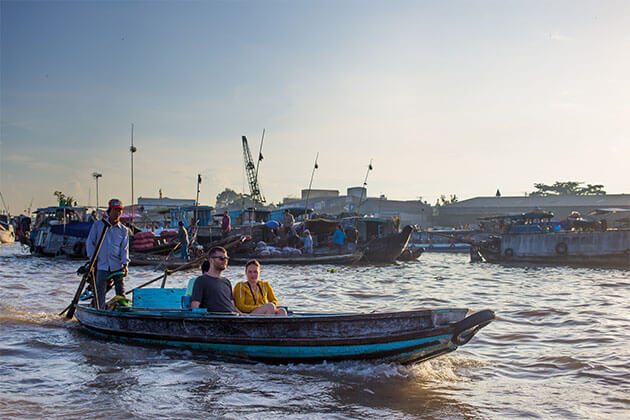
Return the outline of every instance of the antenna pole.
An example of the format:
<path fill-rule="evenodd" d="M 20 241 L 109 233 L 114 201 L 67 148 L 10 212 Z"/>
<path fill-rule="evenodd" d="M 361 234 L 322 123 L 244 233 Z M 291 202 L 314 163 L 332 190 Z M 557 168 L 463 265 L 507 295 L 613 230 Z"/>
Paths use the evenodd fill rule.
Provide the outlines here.
<path fill-rule="evenodd" d="M 134 180 L 133 159 L 133 155 L 136 151 L 137 150 L 133 143 L 134 131 L 134 125 L 132 122 L 131 127 L 131 145 L 129 151 L 130 149 L 131 159 L 131 224 L 133 224 L 133 218 L 135 210 L 134 209 Z"/>
<path fill-rule="evenodd" d="M 361 195 L 357 209 L 357 213 L 358 213 L 363 201 L 363 195 L 367 185 L 367 180 L 369 173 L 373 168 L 372 163 L 372 159 L 371 159 L 367 170 L 363 184 L 363 188 L 361 192 Z M 366 200 L 367 202 L 367 198 L 366 196 Z"/>
<path fill-rule="evenodd" d="M 309 216 L 308 211 L 308 203 L 312 184 L 315 171 L 318 167 L 318 162 L 317 164 L 319 153 L 318 151 L 317 153 L 309 184 L 309 186 L 307 191 L 307 195 L 305 203 L 305 220 L 308 220 Z"/>

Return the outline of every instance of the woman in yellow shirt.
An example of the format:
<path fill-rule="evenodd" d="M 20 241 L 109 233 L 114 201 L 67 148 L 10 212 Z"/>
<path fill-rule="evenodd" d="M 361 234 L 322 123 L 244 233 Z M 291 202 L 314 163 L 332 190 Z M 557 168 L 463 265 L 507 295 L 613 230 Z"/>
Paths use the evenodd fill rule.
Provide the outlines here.
<path fill-rule="evenodd" d="M 246 263 L 245 269 L 247 280 L 236 284 L 233 291 L 236 307 L 242 312 L 254 315 L 270 315 L 287 316 L 286 309 L 277 307 L 278 301 L 269 282 L 259 281 L 260 269 L 260 263 L 256 260 L 251 260 Z"/>

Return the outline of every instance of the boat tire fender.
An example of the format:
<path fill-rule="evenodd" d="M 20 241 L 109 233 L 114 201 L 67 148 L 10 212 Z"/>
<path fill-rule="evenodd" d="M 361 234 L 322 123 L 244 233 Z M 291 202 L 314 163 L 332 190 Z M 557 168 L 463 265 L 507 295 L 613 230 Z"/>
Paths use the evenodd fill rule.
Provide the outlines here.
<path fill-rule="evenodd" d="M 514 254 L 514 252 L 512 248 L 508 248 L 504 251 L 504 255 L 509 258 L 513 256 Z"/>
<path fill-rule="evenodd" d="M 469 342 L 478 330 L 489 324 L 493 320 L 495 319 L 494 311 L 486 309 L 472 314 L 457 323 L 451 340 L 456 346 L 461 346 Z"/>
<path fill-rule="evenodd" d="M 566 244 L 567 243 L 561 242 L 557 244 L 555 248 L 557 254 L 562 255 L 567 255 L 568 251 L 568 248 Z"/>

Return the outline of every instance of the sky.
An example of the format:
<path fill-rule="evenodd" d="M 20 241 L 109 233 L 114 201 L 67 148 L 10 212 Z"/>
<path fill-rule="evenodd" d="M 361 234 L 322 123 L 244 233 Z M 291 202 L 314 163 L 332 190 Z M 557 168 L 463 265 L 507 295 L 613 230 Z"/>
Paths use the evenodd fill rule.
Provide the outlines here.
<path fill-rule="evenodd" d="M 213 205 L 217 194 L 227 188 L 247 192 L 240 136 L 247 136 L 254 158 L 266 129 L 258 177 L 266 201 L 276 203 L 308 187 L 315 158 L 319 152 L 312 188 L 341 190 L 362 185 L 371 159 L 374 166 L 367 179 L 368 195 L 404 200 L 422 199 L 432 203 L 442 194 L 466 198 L 494 195 L 498 188 L 504 196 L 521 196 L 534 190 L 534 184 L 573 181 L 603 185 L 607 193 L 630 193 L 630 1 L 368 1 L 34 1 L 0 1 L 0 191 L 12 214 L 55 203 L 54 191 L 62 191 L 82 205 L 96 205 L 94 171 L 99 172 L 99 204 L 112 197 L 131 202 L 130 151 L 131 127 L 134 123 L 134 197 L 150 197 L 195 198 L 197 173 L 202 175 L 200 203 Z"/>

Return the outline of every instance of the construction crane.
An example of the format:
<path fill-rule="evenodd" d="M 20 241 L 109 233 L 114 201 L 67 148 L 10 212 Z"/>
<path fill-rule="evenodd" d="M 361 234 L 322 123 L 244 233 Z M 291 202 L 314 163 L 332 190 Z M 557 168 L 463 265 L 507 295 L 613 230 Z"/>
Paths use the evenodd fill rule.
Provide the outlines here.
<path fill-rule="evenodd" d="M 264 204 L 266 201 L 260 189 L 257 178 L 258 172 L 258 166 L 254 164 L 251 155 L 246 136 L 242 136 L 243 154 L 244 160 L 250 191 L 251 199 L 259 203 Z M 262 143 L 264 139 L 264 129 L 257 163 L 259 164 L 262 159 Z"/>

